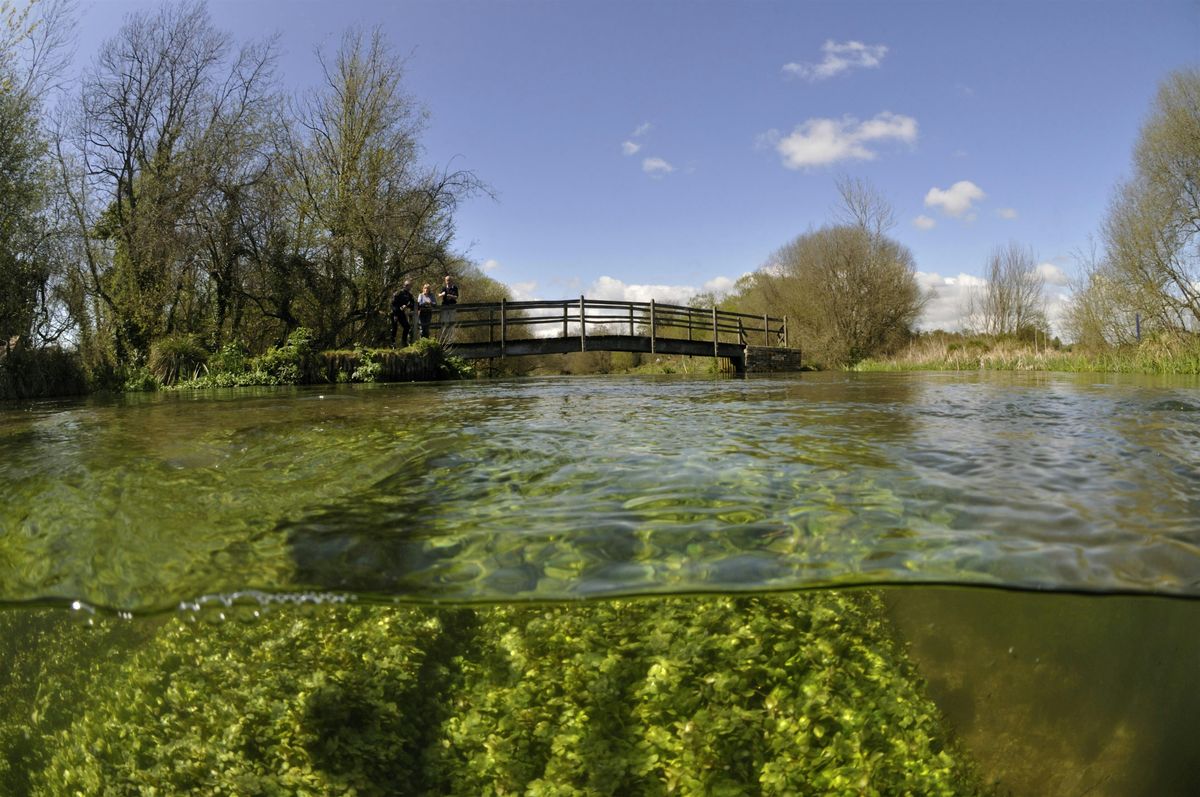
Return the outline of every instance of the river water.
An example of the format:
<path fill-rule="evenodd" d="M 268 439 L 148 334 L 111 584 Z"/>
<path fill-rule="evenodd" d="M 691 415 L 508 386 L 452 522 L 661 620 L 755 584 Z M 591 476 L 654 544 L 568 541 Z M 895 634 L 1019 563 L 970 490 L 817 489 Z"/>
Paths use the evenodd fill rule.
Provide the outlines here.
<path fill-rule="evenodd" d="M 7 605 L 9 676 L 0 691 L 9 768 L 0 780 L 14 793 L 136 793 L 135 782 L 195 792 L 294 793 L 519 793 L 564 783 L 585 793 L 797 793 L 772 773 L 805 771 L 777 745 L 807 739 L 827 750 L 805 780 L 813 793 L 941 789 L 1002 794 L 1186 794 L 1200 788 L 1191 720 L 1197 711 L 1200 599 L 1200 393 L 1197 379 L 1092 375 L 922 373 L 731 378 L 605 377 L 176 393 L 16 405 L 0 408 L 0 601 Z M 530 727 L 559 729 L 500 756 L 495 738 L 525 738 L 504 723 L 533 709 L 500 702 L 485 713 L 477 704 L 518 695 L 492 684 L 500 658 L 537 683 L 533 653 L 568 661 L 585 649 L 599 673 L 615 639 L 636 640 L 617 660 L 622 727 L 644 734 L 599 758 L 627 763 L 609 779 L 554 769 L 580 757 L 563 751 L 594 731 L 596 710 L 571 701 L 587 732 L 567 728 L 566 708 Z M 376 650 L 378 627 L 404 620 L 396 629 L 439 628 L 410 647 L 460 680 L 427 686 L 449 710 L 399 764 L 337 734 L 396 697 L 327 697 L 329 678 L 343 684 L 377 654 L 364 652 L 331 675 L 316 650 L 335 625 L 349 649 Z M 282 646 L 318 661 L 264 699 L 283 717 L 289 689 L 306 707 L 304 756 L 278 773 L 283 730 L 259 728 L 263 749 L 210 736 L 249 721 L 230 716 L 201 723 L 195 706 L 140 731 L 95 722 L 97 714 L 128 703 L 161 715 L 168 674 L 209 672 L 209 691 L 235 671 L 283 665 L 230 654 Z M 739 701 L 690 748 L 681 741 L 717 704 L 671 706 L 660 723 L 646 718 L 666 661 L 689 662 L 708 642 L 670 653 L 652 639 L 721 639 L 754 627 L 759 669 Z M 850 680 L 830 694 L 851 694 L 831 732 L 812 718 L 814 694 L 797 695 L 798 728 L 785 732 L 773 699 L 821 668 L 795 669 L 801 653 L 783 654 L 822 614 L 849 618 L 818 639 L 833 639 L 821 665 Z M 212 752 L 195 767 L 250 780 L 169 780 L 142 748 L 168 751 L 173 744 Z M 743 670 L 715 648 L 707 677 L 696 672 L 656 694 L 686 695 Z M 895 719 L 892 741 L 870 740 L 854 719 L 866 704 Z M 895 753 L 917 724 L 894 713 L 903 702 L 931 718 L 920 753 Z M 329 764 L 328 746 L 360 755 L 354 767 Z M 888 675 L 854 674 L 855 650 L 879 667 Z M 869 698 L 861 684 L 887 681 L 889 697 Z M 222 701 L 200 687 L 190 698 L 217 710 Z M 937 762 L 953 753 L 956 769 L 944 781 Z M 889 768 L 892 754 L 913 763 L 911 772 Z M 541 621 L 556 630 L 534 646 Z M 730 730 L 754 726 L 753 742 Z"/>

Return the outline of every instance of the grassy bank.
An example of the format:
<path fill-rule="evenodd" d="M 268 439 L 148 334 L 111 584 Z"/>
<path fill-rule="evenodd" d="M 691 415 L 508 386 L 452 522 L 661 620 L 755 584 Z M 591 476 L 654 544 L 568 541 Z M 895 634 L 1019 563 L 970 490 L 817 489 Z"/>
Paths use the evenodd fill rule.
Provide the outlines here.
<path fill-rule="evenodd" d="M 1165 337 L 1145 340 L 1138 345 L 1100 349 L 1043 345 L 1007 338 L 931 333 L 920 337 L 904 349 L 891 357 L 867 359 L 853 367 L 857 371 L 996 370 L 1169 374 L 1200 374 L 1200 339 Z"/>
<path fill-rule="evenodd" d="M 370 349 L 362 347 L 350 350 L 315 351 L 307 329 L 297 329 L 282 346 L 272 347 L 259 356 L 251 356 L 233 343 L 212 354 L 186 335 L 165 339 L 153 347 L 148 363 L 142 367 L 115 367 L 102 365 L 89 370 L 76 352 L 57 349 L 16 349 L 7 353 L 0 352 L 0 400 L 80 395 L 92 392 L 138 392 L 165 389 L 201 389 L 227 387 L 407 381 L 429 381 L 473 376 L 472 366 L 432 339 L 423 339 L 404 349 Z"/>

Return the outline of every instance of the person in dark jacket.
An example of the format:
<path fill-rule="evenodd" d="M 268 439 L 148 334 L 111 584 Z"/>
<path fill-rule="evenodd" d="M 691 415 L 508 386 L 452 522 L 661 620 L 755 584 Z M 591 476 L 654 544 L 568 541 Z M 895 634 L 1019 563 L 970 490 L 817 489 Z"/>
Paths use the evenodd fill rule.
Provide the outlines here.
<path fill-rule="evenodd" d="M 440 318 L 442 334 L 449 335 L 455 320 L 455 307 L 459 299 L 459 288 L 450 275 L 446 275 L 444 279 L 444 287 L 438 294 L 442 307 Z"/>
<path fill-rule="evenodd" d="M 416 300 L 411 292 L 412 280 L 405 280 L 402 289 L 393 294 L 391 300 L 391 340 L 394 348 L 396 340 L 397 328 L 402 328 L 403 347 L 407 347 L 413 340 L 411 329 L 410 313 L 416 309 Z"/>

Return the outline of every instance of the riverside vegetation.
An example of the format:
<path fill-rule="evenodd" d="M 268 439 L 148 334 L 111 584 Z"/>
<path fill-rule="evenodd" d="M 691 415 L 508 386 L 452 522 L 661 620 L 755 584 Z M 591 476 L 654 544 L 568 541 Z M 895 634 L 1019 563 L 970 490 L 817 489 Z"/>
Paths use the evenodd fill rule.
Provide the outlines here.
<path fill-rule="evenodd" d="M 979 335 L 936 331 L 918 335 L 905 347 L 891 356 L 866 359 L 856 364 L 854 370 L 877 371 L 946 370 L 950 371 L 993 370 L 1167 374 L 1200 374 L 1200 339 L 1190 335 L 1165 333 L 1150 336 L 1141 342 L 1110 346 L 1065 346 L 1058 340 L 1033 342 L 1031 335 L 1021 336 Z"/>

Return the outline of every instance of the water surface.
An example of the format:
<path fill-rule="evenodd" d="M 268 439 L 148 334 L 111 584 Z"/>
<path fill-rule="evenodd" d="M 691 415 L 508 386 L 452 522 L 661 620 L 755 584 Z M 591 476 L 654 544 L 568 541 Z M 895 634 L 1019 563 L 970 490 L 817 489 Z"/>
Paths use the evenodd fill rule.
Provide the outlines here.
<path fill-rule="evenodd" d="M 136 612 L 162 611 L 206 595 L 252 590 L 268 592 L 332 591 L 408 600 L 550 600 L 634 594 L 782 590 L 825 585 L 935 582 L 1042 589 L 1182 595 L 1200 593 L 1200 400 L 1195 379 L 1003 374 L 831 374 L 733 379 L 617 377 L 179 393 L 7 406 L 0 414 L 0 601 L 69 600 Z"/>

